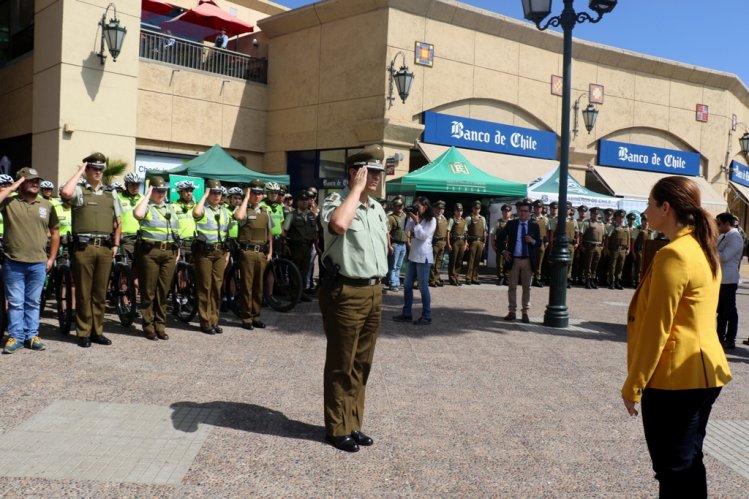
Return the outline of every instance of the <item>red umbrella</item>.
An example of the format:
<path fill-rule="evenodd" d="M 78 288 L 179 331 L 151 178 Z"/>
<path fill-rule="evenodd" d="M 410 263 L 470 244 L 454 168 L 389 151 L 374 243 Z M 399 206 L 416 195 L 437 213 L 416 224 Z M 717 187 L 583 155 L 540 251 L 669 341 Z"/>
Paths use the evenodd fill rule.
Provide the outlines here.
<path fill-rule="evenodd" d="M 142 9 L 143 11 L 160 15 L 165 15 L 170 13 L 175 10 L 175 7 L 167 3 L 163 2 L 159 0 L 142 0 Z"/>
<path fill-rule="evenodd" d="M 171 29 L 176 32 L 195 31 L 189 29 L 184 25 L 197 25 L 217 31 L 225 29 L 229 35 L 233 36 L 254 31 L 253 26 L 240 20 L 218 7 L 213 0 L 200 0 L 199 4 L 196 8 L 189 10 L 170 20 L 161 23 L 162 28 L 167 29 Z"/>

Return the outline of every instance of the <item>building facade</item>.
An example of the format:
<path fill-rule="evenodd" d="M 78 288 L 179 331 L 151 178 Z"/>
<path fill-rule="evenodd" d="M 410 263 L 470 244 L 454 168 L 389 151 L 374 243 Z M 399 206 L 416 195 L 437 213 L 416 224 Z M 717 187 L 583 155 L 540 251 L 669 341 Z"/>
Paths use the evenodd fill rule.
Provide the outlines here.
<path fill-rule="evenodd" d="M 558 33 L 538 31 L 535 26 L 449 0 L 326 0 L 290 11 L 270 2 L 243 0 L 218 5 L 259 28 L 253 36 L 240 39 L 241 51 L 257 59 L 267 58 L 267 78 L 248 80 L 153 56 L 143 40 L 152 35 L 141 25 L 141 1 L 120 0 L 116 12 L 128 31 L 120 57 L 100 63 L 98 24 L 108 2 L 65 0 L 35 0 L 33 50 L 8 61 L 0 70 L 0 102 L 8 117 L 0 123 L 0 156 L 28 149 L 28 162 L 58 183 L 69 176 L 82 157 L 95 149 L 139 167 L 137 162 L 179 162 L 217 143 L 252 169 L 291 175 L 293 188 L 311 184 L 326 189 L 340 187 L 345 157 L 367 144 L 382 143 L 395 177 L 426 164 L 451 144 L 460 147 L 474 164 L 497 177 L 529 183 L 558 164 L 561 110 L 562 38 Z M 579 123 L 571 145 L 571 174 L 580 182 L 598 191 L 641 201 L 659 174 L 688 174 L 700 182 L 706 207 L 715 213 L 728 207 L 745 220 L 749 178 L 738 140 L 749 122 L 749 90 L 735 75 L 578 40 L 573 43 L 572 97 Z M 394 61 L 396 69 L 405 62 L 415 77 L 408 99 L 390 101 L 389 65 Z M 595 127 L 587 133 L 580 112 L 591 100 L 600 112 Z M 526 140 L 539 136 L 537 150 Z"/>

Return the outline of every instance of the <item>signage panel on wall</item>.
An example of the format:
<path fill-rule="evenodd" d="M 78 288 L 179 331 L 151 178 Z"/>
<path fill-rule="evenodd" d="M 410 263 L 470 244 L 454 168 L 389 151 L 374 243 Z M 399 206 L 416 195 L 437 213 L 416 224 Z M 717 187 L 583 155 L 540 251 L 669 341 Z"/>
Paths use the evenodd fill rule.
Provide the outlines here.
<path fill-rule="evenodd" d="M 425 126 L 424 137 L 424 142 L 524 156 L 551 159 L 556 159 L 557 138 L 554 133 L 450 115 L 431 112 L 426 112 L 424 119 Z"/>
<path fill-rule="evenodd" d="M 736 183 L 744 186 L 749 187 L 749 167 L 743 164 L 736 161 L 732 161 L 730 168 L 730 173 L 729 180 Z"/>
<path fill-rule="evenodd" d="M 605 140 L 599 140 L 599 152 L 598 165 L 608 166 L 654 172 L 690 176 L 700 176 L 700 157 L 699 153 L 667 149 Z"/>

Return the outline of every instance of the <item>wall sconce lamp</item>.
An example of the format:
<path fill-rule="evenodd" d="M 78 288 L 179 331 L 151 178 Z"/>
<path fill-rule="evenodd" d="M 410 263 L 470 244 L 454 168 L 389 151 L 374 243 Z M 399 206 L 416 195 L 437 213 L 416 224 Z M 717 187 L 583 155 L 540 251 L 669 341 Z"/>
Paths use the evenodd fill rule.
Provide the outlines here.
<path fill-rule="evenodd" d="M 589 134 L 595 126 L 599 110 L 589 102 L 587 107 L 582 110 L 583 119 L 586 129 Z M 576 137 L 579 131 L 579 117 L 580 101 L 582 97 L 587 96 L 587 94 L 581 94 L 576 100 L 573 107 L 574 111 L 574 118 L 573 137 Z"/>
<path fill-rule="evenodd" d="M 387 69 L 390 75 L 389 86 L 389 93 L 387 99 L 389 102 L 388 110 L 392 107 L 395 98 L 393 94 L 394 84 L 397 88 L 398 93 L 404 104 L 409 95 L 411 86 L 413 82 L 414 75 L 406 65 L 405 54 L 401 51 L 397 52 Z M 399 70 L 395 71 L 395 62 L 399 54 L 404 61 Z"/>
<path fill-rule="evenodd" d="M 127 30 L 126 27 L 120 25 L 117 15 L 116 6 L 111 2 L 107 7 L 99 23 L 101 30 L 101 45 L 100 52 L 96 54 L 100 57 L 102 66 L 105 62 L 106 56 L 104 50 L 105 43 L 110 54 L 115 62 L 121 50 Z M 114 11 L 114 18 L 110 19 L 109 23 L 106 22 L 106 15 L 111 6 Z"/>
<path fill-rule="evenodd" d="M 742 154 L 746 155 L 749 154 L 749 131 L 747 131 L 739 138 L 739 142 Z"/>

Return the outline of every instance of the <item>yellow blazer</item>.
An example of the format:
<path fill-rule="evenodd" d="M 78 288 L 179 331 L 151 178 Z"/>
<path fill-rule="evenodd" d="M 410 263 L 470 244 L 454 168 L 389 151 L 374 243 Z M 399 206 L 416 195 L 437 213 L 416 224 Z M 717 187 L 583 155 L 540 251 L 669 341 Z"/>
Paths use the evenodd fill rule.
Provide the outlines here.
<path fill-rule="evenodd" d="M 709 264 L 700 245 L 692 235 L 692 228 L 681 229 L 672 242 L 659 250 L 632 298 L 628 311 L 627 335 L 628 351 L 628 374 L 621 392 L 624 398 L 639 402 L 644 388 L 676 390 L 725 386 L 731 379 L 730 369 L 723 349 L 718 339 L 715 324 L 721 277 L 719 266 L 716 277 L 712 276 Z"/>

